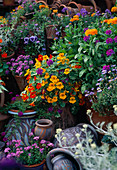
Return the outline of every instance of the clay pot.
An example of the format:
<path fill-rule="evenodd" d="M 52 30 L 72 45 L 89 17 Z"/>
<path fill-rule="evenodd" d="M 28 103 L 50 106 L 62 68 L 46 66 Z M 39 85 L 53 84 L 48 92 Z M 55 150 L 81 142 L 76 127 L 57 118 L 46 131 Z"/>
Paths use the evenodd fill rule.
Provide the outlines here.
<path fill-rule="evenodd" d="M 24 76 L 20 76 L 16 75 L 14 76 L 20 90 L 21 91 L 23 91 L 27 83 L 26 81 L 26 77 Z"/>
<path fill-rule="evenodd" d="M 74 155 L 69 151 L 65 149 L 61 148 L 57 148 L 52 150 L 47 154 L 46 161 L 46 163 L 49 170 L 53 170 L 51 169 L 58 170 L 66 170 L 64 169 L 75 170 L 73 169 L 81 170 L 83 169 L 81 164 L 78 158 L 77 161 L 74 157 Z M 54 157 L 51 156 L 55 155 L 54 156 Z"/>
<path fill-rule="evenodd" d="M 3 107 L 5 99 L 5 94 L 3 90 L 1 94 L 0 92 L 0 107 Z"/>
<path fill-rule="evenodd" d="M 50 25 L 46 26 L 46 33 L 47 39 L 53 39 L 58 36 L 56 34 L 57 30 L 56 32 L 56 26 L 54 25 Z"/>
<path fill-rule="evenodd" d="M 52 140 L 54 133 L 53 122 L 51 120 L 47 119 L 40 119 L 35 122 L 36 126 L 34 130 L 35 135 L 36 135 L 37 137 L 38 135 L 40 140 L 44 139 L 45 140 L 50 140 L 48 141 Z"/>
<path fill-rule="evenodd" d="M 43 160 L 40 164 L 30 165 L 31 166 L 27 165 L 22 165 L 20 168 L 20 170 L 44 170 L 45 164 L 45 160 Z"/>

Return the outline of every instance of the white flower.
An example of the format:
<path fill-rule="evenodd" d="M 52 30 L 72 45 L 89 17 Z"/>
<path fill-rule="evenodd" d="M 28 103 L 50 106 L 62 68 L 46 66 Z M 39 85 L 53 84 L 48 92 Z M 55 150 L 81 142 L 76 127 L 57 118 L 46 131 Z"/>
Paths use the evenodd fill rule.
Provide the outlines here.
<path fill-rule="evenodd" d="M 59 134 L 62 130 L 63 129 L 60 128 L 56 129 L 56 133 Z"/>
<path fill-rule="evenodd" d="M 83 127 L 86 128 L 89 126 L 87 124 L 83 124 Z"/>
<path fill-rule="evenodd" d="M 113 105 L 113 108 L 117 108 L 117 105 Z"/>
<path fill-rule="evenodd" d="M 96 144 L 94 143 L 92 143 L 91 146 L 92 149 L 95 149 L 96 148 Z"/>
<path fill-rule="evenodd" d="M 75 134 L 76 137 L 80 137 L 80 134 L 78 133 Z"/>
<path fill-rule="evenodd" d="M 81 147 L 82 149 L 82 145 L 79 143 L 75 146 L 80 149 Z"/>
<path fill-rule="evenodd" d="M 88 116 L 91 112 L 91 110 L 89 108 L 86 113 Z"/>
<path fill-rule="evenodd" d="M 63 137 L 62 140 L 66 140 L 66 137 Z"/>
<path fill-rule="evenodd" d="M 92 139 L 88 139 L 88 141 L 90 144 L 93 140 Z"/>
<path fill-rule="evenodd" d="M 117 130 L 117 123 L 113 124 L 114 131 L 115 130 Z"/>

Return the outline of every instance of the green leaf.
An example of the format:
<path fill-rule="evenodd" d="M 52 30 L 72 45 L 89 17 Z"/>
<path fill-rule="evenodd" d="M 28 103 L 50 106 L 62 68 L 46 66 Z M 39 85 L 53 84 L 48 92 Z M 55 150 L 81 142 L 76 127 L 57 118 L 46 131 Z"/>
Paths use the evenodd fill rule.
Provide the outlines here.
<path fill-rule="evenodd" d="M 63 102 L 61 103 L 60 104 L 61 107 L 65 107 L 65 103 Z"/>
<path fill-rule="evenodd" d="M 81 86 L 81 91 L 83 94 L 86 89 L 86 85 L 85 84 Z"/>
<path fill-rule="evenodd" d="M 87 60 L 88 62 L 89 56 L 84 56 L 84 61 L 86 64 Z"/>
<path fill-rule="evenodd" d="M 86 69 L 83 70 L 79 72 L 79 77 L 80 77 L 84 76 L 82 75 L 88 70 Z"/>

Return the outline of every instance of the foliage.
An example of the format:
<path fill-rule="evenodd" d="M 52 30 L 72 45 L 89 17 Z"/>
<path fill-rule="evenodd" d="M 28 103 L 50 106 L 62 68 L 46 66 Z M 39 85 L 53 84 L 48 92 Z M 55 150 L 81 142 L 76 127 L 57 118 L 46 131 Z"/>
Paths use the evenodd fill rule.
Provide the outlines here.
<path fill-rule="evenodd" d="M 57 140 L 59 143 L 60 147 L 67 149 L 69 149 L 74 155 L 74 157 L 80 159 L 80 160 L 82 164 L 84 169 L 88 170 L 92 169 L 99 170 L 105 169 L 110 170 L 110 169 L 115 170 L 117 165 L 117 158 L 116 156 L 117 152 L 117 148 L 115 147 L 110 151 L 109 152 L 109 148 L 108 144 L 103 145 L 99 147 L 93 141 L 92 137 L 89 130 L 88 132 L 87 129 L 87 124 L 84 124 L 82 129 L 81 129 L 85 134 L 86 138 L 82 138 L 82 140 L 81 140 L 79 132 L 74 135 L 77 137 L 78 141 L 79 142 L 75 145 L 70 146 L 70 142 L 72 142 L 73 139 L 71 139 L 71 141 L 67 141 L 67 138 L 63 137 L 64 135 L 64 131 L 63 133 L 62 129 L 57 129 L 57 133 L 55 136 Z M 69 148 L 66 144 L 66 142 L 69 142 Z"/>
<path fill-rule="evenodd" d="M 101 67 L 105 65 L 116 64 L 117 61 L 116 56 L 117 51 L 116 44 L 116 38 L 117 33 L 116 30 L 117 25 L 116 22 L 116 18 L 115 16 L 112 20 L 110 17 L 112 17 L 108 10 L 103 14 L 99 13 L 99 11 L 98 11 L 92 15 L 93 14 L 90 14 L 83 16 L 81 10 L 79 14 L 74 16 L 70 22 L 65 28 L 65 31 L 66 35 L 64 39 L 56 40 L 53 45 L 52 47 L 53 53 L 57 54 L 62 52 L 66 54 L 69 59 L 73 59 L 74 58 L 82 67 L 81 71 L 79 73 L 79 77 L 82 81 L 81 91 L 84 93 L 84 92 L 87 88 L 88 90 L 95 86 L 97 78 L 97 75 L 100 70 Z M 80 15 L 79 17 L 77 16 Z"/>
<path fill-rule="evenodd" d="M 42 140 L 40 142 L 39 137 L 35 136 L 34 135 L 32 132 L 30 133 L 29 134 L 30 145 L 28 146 L 23 145 L 23 146 L 19 143 L 22 141 L 18 140 L 7 141 L 6 146 L 7 144 L 7 146 L 4 151 L 7 155 L 6 158 L 10 159 L 13 158 L 19 163 L 23 164 L 24 165 L 32 165 L 41 163 L 45 158 L 46 160 L 46 157 L 47 153 L 51 150 L 54 145 L 48 141 Z"/>
<path fill-rule="evenodd" d="M 1 79 L 0 77 L 0 92 L 1 94 L 3 90 L 7 91 L 8 90 L 4 87 L 4 83 Z"/>
<path fill-rule="evenodd" d="M 84 98 L 80 90 L 81 83 L 78 78 L 78 73 L 81 67 L 77 62 L 73 60 L 69 61 L 69 59 L 63 54 L 65 53 L 60 53 L 59 55 L 55 57 L 44 55 L 45 56 L 39 55 L 37 60 L 36 61 L 35 66 L 31 70 L 27 70 L 27 73 L 24 75 L 28 75 L 27 79 L 28 81 L 28 85 L 22 93 L 22 96 L 23 100 L 28 101 L 34 104 L 35 102 L 42 103 L 43 101 L 50 104 L 56 109 L 63 107 L 68 103 L 72 106 L 74 105 L 78 108 L 80 105 L 84 105 Z"/>
<path fill-rule="evenodd" d="M 97 85 L 96 83 L 97 88 L 97 92 L 95 96 L 93 88 L 92 91 L 87 91 L 86 89 L 86 95 L 84 96 L 88 96 L 89 99 L 92 104 L 92 108 L 99 113 L 103 115 L 104 114 L 110 114 L 113 110 L 113 106 L 117 104 L 117 66 L 115 65 L 104 65 L 102 71 L 97 75 L 99 75 L 99 79 L 97 81 Z"/>

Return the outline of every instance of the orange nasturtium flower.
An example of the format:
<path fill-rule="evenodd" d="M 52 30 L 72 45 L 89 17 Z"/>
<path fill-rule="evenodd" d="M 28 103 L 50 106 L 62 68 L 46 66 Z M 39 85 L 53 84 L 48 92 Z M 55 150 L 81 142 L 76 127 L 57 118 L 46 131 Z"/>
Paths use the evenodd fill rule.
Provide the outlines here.
<path fill-rule="evenodd" d="M 50 58 L 46 55 L 44 55 L 43 58 L 43 60 L 46 60 Z"/>
<path fill-rule="evenodd" d="M 7 53 L 3 52 L 5 53 L 1 54 L 2 59 L 3 58 L 7 58 Z"/>
<path fill-rule="evenodd" d="M 70 69 L 68 67 L 66 70 L 65 68 L 64 74 L 69 74 L 70 73 Z"/>
<path fill-rule="evenodd" d="M 54 84 L 55 83 L 50 83 L 47 89 L 47 91 L 51 91 L 55 89 L 56 88 Z"/>
<path fill-rule="evenodd" d="M 59 98 L 64 100 L 67 96 L 66 95 L 64 91 L 63 93 L 61 93 L 59 94 Z"/>
<path fill-rule="evenodd" d="M 22 96 L 21 96 L 24 102 L 25 101 L 29 98 L 27 95 L 27 94 L 22 93 Z"/>
<path fill-rule="evenodd" d="M 64 88 L 64 86 L 62 82 L 59 82 L 56 84 L 56 88 L 60 90 L 63 88 Z"/>
<path fill-rule="evenodd" d="M 54 96 L 52 100 L 54 101 L 52 102 L 57 102 L 58 99 L 57 96 Z"/>
<path fill-rule="evenodd" d="M 34 101 L 28 105 L 32 106 L 35 106 Z"/>
<path fill-rule="evenodd" d="M 46 73 L 44 77 L 46 79 L 50 78 L 49 77 L 49 73 Z"/>
<path fill-rule="evenodd" d="M 53 99 L 49 97 L 47 99 L 48 104 L 49 103 L 53 103 Z"/>
<path fill-rule="evenodd" d="M 39 54 L 38 57 L 38 61 L 42 61 L 43 59 L 43 55 Z"/>
<path fill-rule="evenodd" d="M 53 13 L 57 13 L 59 11 L 57 10 L 53 10 Z"/>
<path fill-rule="evenodd" d="M 2 39 L 0 39 L 0 43 L 2 43 Z"/>
<path fill-rule="evenodd" d="M 69 102 L 73 104 L 77 101 L 76 100 L 75 97 L 70 97 L 70 98 Z"/>
<path fill-rule="evenodd" d="M 115 6 L 111 8 L 111 12 L 117 12 L 117 7 Z"/>
<path fill-rule="evenodd" d="M 39 9 L 45 8 L 47 6 L 43 5 L 41 5 L 40 4 Z"/>
<path fill-rule="evenodd" d="M 51 80 L 54 84 L 58 82 L 59 79 L 56 77 L 58 76 L 52 75 L 50 79 L 50 82 Z"/>

